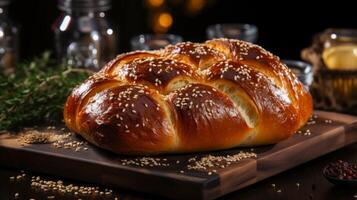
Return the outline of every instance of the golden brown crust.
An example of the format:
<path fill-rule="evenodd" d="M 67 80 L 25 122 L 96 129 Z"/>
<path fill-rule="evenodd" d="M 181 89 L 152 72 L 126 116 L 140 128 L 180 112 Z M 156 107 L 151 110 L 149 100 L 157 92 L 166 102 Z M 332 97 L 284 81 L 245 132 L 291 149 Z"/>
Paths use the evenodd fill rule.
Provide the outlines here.
<path fill-rule="evenodd" d="M 146 87 L 139 85 L 124 85 L 104 90 L 91 97 L 87 104 L 82 107 L 82 111 L 79 114 L 79 122 L 81 125 L 81 131 L 89 134 L 84 135 L 85 138 L 104 148 L 120 152 L 135 153 L 155 151 L 168 152 L 172 147 L 171 145 L 176 137 L 171 127 L 169 119 L 163 105 L 155 100 L 158 94 L 154 91 Z"/>
<path fill-rule="evenodd" d="M 201 44 L 187 42 L 169 46 L 159 51 L 147 51 L 133 52 L 120 55 L 104 67 L 101 71 L 73 90 L 66 103 L 64 113 L 65 122 L 69 128 L 78 133 L 97 146 L 119 153 L 132 154 L 154 154 L 172 152 L 188 152 L 206 150 L 223 149 L 238 146 L 249 146 L 275 143 L 287 138 L 296 132 L 308 119 L 312 112 L 312 100 L 309 93 L 285 65 L 275 56 L 258 46 L 243 41 L 222 39 L 214 39 Z"/>
<path fill-rule="evenodd" d="M 197 69 L 197 68 L 201 69 L 205 68 L 214 63 L 220 60 L 222 60 L 226 59 L 226 55 L 219 51 L 203 44 L 187 42 L 183 42 L 175 45 L 171 45 L 166 47 L 164 53 L 163 51 L 163 56 L 166 57 L 174 59 L 187 64 L 190 65 L 193 69 Z"/>
<path fill-rule="evenodd" d="M 77 132 L 80 132 L 80 127 L 77 123 L 78 118 L 77 117 L 83 104 L 84 103 L 93 95 L 98 92 L 104 89 L 120 84 L 119 82 L 113 79 L 108 79 L 104 77 L 100 77 L 95 74 L 89 78 L 82 84 L 78 86 L 73 90 L 71 94 L 67 99 L 65 106 L 64 113 L 64 119 L 67 126 L 71 129 Z"/>
<path fill-rule="evenodd" d="M 169 100 L 174 104 L 175 112 L 177 116 L 176 126 L 177 133 L 181 143 L 186 145 L 182 146 L 180 151 L 188 151 L 211 150 L 219 148 L 229 148 L 237 145 L 237 141 L 241 140 L 246 135 L 249 128 L 243 120 L 238 110 L 228 96 L 220 92 L 216 89 L 207 85 L 199 84 L 189 84 L 169 94 Z"/>
<path fill-rule="evenodd" d="M 251 66 L 237 62 L 227 60 L 218 63 L 210 67 L 208 71 L 207 79 L 212 81 L 221 80 L 226 80 L 235 83 L 237 87 L 242 88 L 252 99 L 256 105 L 261 119 L 257 127 L 255 127 L 258 133 L 254 139 L 256 144 L 274 143 L 288 137 L 290 133 L 284 130 L 296 129 L 296 127 L 300 122 L 298 116 L 298 110 L 293 107 L 287 91 L 278 87 L 276 81 L 268 77 Z M 277 129 L 276 127 L 281 127 L 281 129 Z"/>
<path fill-rule="evenodd" d="M 198 79 L 199 77 L 194 70 L 192 70 L 190 66 L 184 63 L 178 62 L 174 60 L 170 59 L 162 58 L 156 58 L 150 57 L 148 58 L 141 58 L 128 62 L 119 69 L 113 75 L 122 80 L 125 80 L 132 83 L 147 84 L 156 89 L 162 91 L 166 90 L 165 89 L 172 80 L 179 77 L 182 78 L 186 77 L 187 78 Z"/>

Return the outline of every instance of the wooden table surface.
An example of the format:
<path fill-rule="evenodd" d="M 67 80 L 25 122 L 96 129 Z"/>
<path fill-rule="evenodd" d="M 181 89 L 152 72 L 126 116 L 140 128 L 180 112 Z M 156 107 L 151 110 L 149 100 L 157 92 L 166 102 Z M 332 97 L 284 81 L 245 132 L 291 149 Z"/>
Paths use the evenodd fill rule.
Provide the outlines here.
<path fill-rule="evenodd" d="M 352 162 L 357 162 L 357 144 L 353 144 L 309 162 L 253 185 L 238 191 L 228 194 L 220 199 L 265 199 L 263 200 L 272 199 L 334 199 L 357 199 L 357 188 L 336 187 L 325 180 L 321 173 L 322 169 L 327 163 L 340 159 L 346 160 Z M 44 192 L 38 189 L 31 188 L 30 183 L 30 177 L 39 175 L 48 180 L 60 180 L 60 177 L 48 176 L 26 172 L 25 178 L 18 180 L 10 180 L 10 176 L 16 176 L 21 174 L 20 169 L 6 168 L 1 167 L 0 170 L 0 200 L 15 199 L 15 194 L 18 193 L 18 199 L 62 199 L 115 199 L 116 196 L 119 199 L 160 199 L 159 197 L 120 189 L 121 188 L 108 188 L 114 191 L 113 195 L 105 196 L 72 196 L 54 192 Z M 76 181 L 64 180 L 65 184 L 71 184 L 89 186 L 97 186 Z M 99 186 L 104 189 L 106 186 Z M 299 188 L 297 185 L 299 182 Z"/>

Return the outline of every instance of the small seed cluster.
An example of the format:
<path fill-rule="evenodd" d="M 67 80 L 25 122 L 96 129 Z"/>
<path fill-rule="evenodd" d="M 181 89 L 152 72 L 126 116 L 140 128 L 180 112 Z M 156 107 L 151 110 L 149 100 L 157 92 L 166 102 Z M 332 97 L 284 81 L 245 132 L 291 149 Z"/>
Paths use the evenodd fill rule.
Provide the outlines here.
<path fill-rule="evenodd" d="M 103 195 L 111 196 L 113 195 L 113 191 L 109 189 L 101 189 L 98 187 L 81 186 L 77 185 L 69 184 L 64 184 L 63 181 L 59 180 L 45 180 L 43 179 L 39 176 L 32 176 L 31 181 L 31 186 L 37 189 L 41 190 L 45 192 L 50 191 L 55 191 L 63 194 L 82 195 Z"/>
<path fill-rule="evenodd" d="M 324 123 L 330 124 L 334 121 L 331 121 L 333 120 L 327 119 L 323 121 L 326 122 Z"/>
<path fill-rule="evenodd" d="M 166 167 L 170 166 L 170 164 L 166 158 L 162 158 L 144 157 L 139 157 L 141 158 L 129 159 L 122 159 L 121 161 L 121 165 L 126 165 L 144 167 L 158 167 L 158 166 L 162 167 Z"/>
<path fill-rule="evenodd" d="M 200 158 L 195 157 L 191 158 L 188 160 L 189 164 L 187 165 L 187 169 L 192 170 L 211 170 L 207 173 L 211 176 L 212 172 L 216 172 L 216 169 L 213 168 L 225 168 L 229 166 L 234 163 L 238 162 L 244 159 L 251 158 L 256 158 L 257 154 L 250 152 L 245 152 L 241 151 L 241 152 L 232 155 L 218 156 L 210 155 L 204 156 Z M 214 169 L 212 170 L 209 169 Z"/>
<path fill-rule="evenodd" d="M 147 81 L 152 82 L 156 86 L 162 85 L 166 78 L 171 77 L 171 79 L 179 75 L 185 75 L 189 76 L 194 73 L 190 66 L 172 59 L 162 58 L 148 57 L 146 58 L 139 58 L 132 61 L 124 65 L 122 69 L 123 74 L 127 74 L 126 76 L 134 80 L 134 82 L 143 78 Z M 148 73 L 153 78 L 148 78 L 147 75 Z M 141 70 L 145 68 L 147 70 Z"/>
<path fill-rule="evenodd" d="M 166 48 L 166 50 L 168 54 L 168 56 L 173 57 L 177 57 L 177 55 L 187 55 L 193 58 L 198 59 L 204 58 L 206 56 L 210 56 L 221 59 L 226 59 L 227 57 L 226 55 L 221 52 L 207 46 L 203 44 L 194 43 L 190 42 L 183 42 L 185 43 L 180 43 L 176 45 L 171 45 Z"/>
<path fill-rule="evenodd" d="M 71 149 L 75 151 L 84 151 L 88 150 L 87 144 L 89 144 L 85 141 L 76 141 L 72 139 L 71 134 L 73 133 L 68 133 L 64 136 L 68 136 L 64 138 L 64 139 L 56 141 L 57 142 L 52 143 L 53 147 L 58 148 Z"/>
<path fill-rule="evenodd" d="M 226 39 L 218 39 L 226 42 L 230 42 L 232 45 L 233 43 L 236 48 L 236 50 L 232 52 L 232 57 L 233 57 L 239 60 L 253 60 L 253 59 L 257 62 L 263 62 L 267 60 L 273 61 L 274 59 L 280 60 L 279 57 L 275 56 L 261 47 L 260 46 L 245 42 L 241 41 L 232 40 Z M 271 68 L 276 75 L 277 77 L 281 77 L 292 76 L 294 80 L 292 84 L 296 85 L 298 83 L 298 79 L 296 77 L 290 70 L 286 65 L 280 62 L 270 62 L 268 66 L 267 64 L 266 66 Z M 252 57 L 255 53 L 257 55 L 256 56 L 252 58 Z"/>
<path fill-rule="evenodd" d="M 22 132 L 19 137 L 18 140 L 19 141 L 21 145 L 32 144 L 43 144 L 52 143 L 63 139 L 67 136 L 56 134 L 55 132 L 51 131 L 40 131 L 32 129 L 27 129 Z"/>
<path fill-rule="evenodd" d="M 192 170 L 207 171 L 209 176 L 213 174 L 211 173 L 216 173 L 218 168 L 225 168 L 244 159 L 249 158 L 256 158 L 257 154 L 250 152 L 244 152 L 242 151 L 236 154 L 220 156 L 208 155 L 198 158 L 197 156 L 188 159 L 187 161 L 188 163 L 185 170 L 182 169 L 178 172 L 183 173 L 187 170 Z M 119 164 L 126 166 L 149 167 L 165 167 L 174 166 L 180 163 L 179 159 L 175 161 L 170 161 L 166 158 L 144 157 L 129 159 L 121 159 Z"/>
<path fill-rule="evenodd" d="M 282 192 L 282 190 L 279 186 L 278 188 L 277 185 L 273 183 L 274 184 L 271 184 L 272 187 L 275 192 L 280 193 Z"/>
<path fill-rule="evenodd" d="M 312 125 L 316 124 L 316 117 L 315 119 L 313 115 L 308 121 L 306 124 L 307 125 Z"/>
<path fill-rule="evenodd" d="M 142 115 L 142 112 L 147 112 L 144 110 L 155 110 L 160 113 L 162 109 L 160 105 L 150 98 L 147 97 L 150 95 L 150 91 L 147 86 L 139 85 L 130 85 L 120 89 L 116 88 L 112 89 L 109 93 L 110 98 L 109 99 L 117 108 L 118 106 L 118 111 L 116 115 L 114 115 L 116 121 L 116 125 L 120 131 L 130 134 L 131 133 L 137 133 L 141 129 L 148 126 L 150 123 L 150 118 L 138 117 L 134 120 L 130 117 L 130 124 L 128 120 L 131 115 Z M 103 121 L 96 119 L 96 123 L 100 126 L 103 122 Z M 95 98 L 92 99 L 95 100 Z"/>
<path fill-rule="evenodd" d="M 14 181 L 17 180 L 15 181 L 23 180 L 26 176 L 25 172 L 23 171 L 20 172 L 22 173 L 16 176 L 12 176 L 8 178 L 12 181 Z"/>
<path fill-rule="evenodd" d="M 72 134 L 71 132 L 65 133 L 60 133 L 54 130 L 58 129 L 57 128 L 53 126 L 49 126 L 46 130 L 41 130 L 41 131 L 33 129 L 25 129 L 20 135 L 18 139 L 19 143 L 23 146 L 27 145 L 28 144 L 52 144 L 53 147 L 57 148 L 72 149 L 75 151 L 83 151 L 88 150 L 87 146 L 85 145 L 89 144 L 85 141 L 76 141 L 72 138 Z M 61 130 L 62 132 L 66 129 L 62 128 Z"/>
<path fill-rule="evenodd" d="M 301 134 L 305 136 L 310 136 L 312 134 L 310 130 L 311 129 L 308 129 L 304 130 L 300 130 L 296 132 L 299 134 Z"/>
<path fill-rule="evenodd" d="M 187 85 L 173 92 L 176 96 L 173 102 L 175 106 L 181 109 L 203 108 L 212 108 L 215 104 L 214 100 L 203 98 L 211 95 L 217 92 L 218 91 L 214 88 L 210 88 L 202 85 L 194 84 L 187 84 Z M 212 114 L 210 109 L 206 109 L 208 114 Z"/>
<path fill-rule="evenodd" d="M 307 125 L 312 125 L 316 124 L 316 120 L 318 117 L 318 116 L 314 114 L 314 115 L 311 116 L 307 123 Z"/>
<path fill-rule="evenodd" d="M 81 196 L 86 195 L 96 195 L 100 196 L 113 197 L 113 190 L 105 188 L 106 189 L 102 189 L 98 187 L 93 187 L 76 185 L 72 184 L 66 184 L 61 180 L 46 180 L 42 178 L 39 176 L 32 176 L 31 179 L 30 183 L 32 188 L 40 190 L 44 192 L 57 192 L 63 194 L 71 194 L 76 196 L 79 195 Z M 21 181 L 25 179 L 26 175 L 26 173 L 22 170 L 21 169 L 21 174 L 14 176 L 9 177 L 10 181 Z M 47 199 L 55 199 L 55 196 L 51 195 L 52 196 L 47 196 Z M 14 197 L 19 199 L 19 193 L 15 193 Z M 118 200 L 119 198 L 120 197 L 114 196 L 114 200 Z M 32 200 L 36 200 L 34 199 L 29 199 Z"/>

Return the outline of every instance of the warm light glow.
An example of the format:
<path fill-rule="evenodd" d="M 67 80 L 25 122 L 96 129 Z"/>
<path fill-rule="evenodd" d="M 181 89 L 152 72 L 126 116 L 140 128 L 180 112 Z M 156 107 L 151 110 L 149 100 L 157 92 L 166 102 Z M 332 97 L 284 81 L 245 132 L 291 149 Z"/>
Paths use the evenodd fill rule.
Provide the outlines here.
<path fill-rule="evenodd" d="M 147 0 L 147 2 L 146 0 L 147 4 L 153 7 L 160 7 L 164 2 L 164 0 Z"/>
<path fill-rule="evenodd" d="M 155 19 L 154 22 L 153 28 L 154 32 L 159 33 L 163 33 L 167 32 L 167 30 L 171 27 L 173 23 L 173 19 L 171 14 L 167 12 L 163 12 L 163 13 L 158 14 L 158 16 L 153 19 Z"/>
<path fill-rule="evenodd" d="M 167 13 L 161 13 L 158 18 L 158 21 L 159 25 L 163 27 L 164 28 L 168 28 L 172 25 L 173 21 L 171 14 Z"/>
<path fill-rule="evenodd" d="M 187 1 L 187 8 L 188 12 L 192 13 L 196 13 L 200 11 L 205 6 L 206 2 L 205 0 L 191 0 Z"/>

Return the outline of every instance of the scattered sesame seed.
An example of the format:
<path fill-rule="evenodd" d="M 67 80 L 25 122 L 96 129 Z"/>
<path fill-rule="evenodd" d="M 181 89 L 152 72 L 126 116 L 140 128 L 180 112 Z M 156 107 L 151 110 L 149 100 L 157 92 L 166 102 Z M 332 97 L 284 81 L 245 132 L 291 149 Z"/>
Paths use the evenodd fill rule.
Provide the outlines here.
<path fill-rule="evenodd" d="M 332 122 L 332 120 L 328 119 L 327 118 L 324 122 L 328 124 L 331 124 Z"/>
<path fill-rule="evenodd" d="M 162 158 L 144 157 L 139 157 L 141 158 L 127 159 L 122 159 L 121 162 L 122 165 L 140 166 L 143 167 L 143 166 L 150 167 L 155 167 L 157 166 L 166 167 L 170 165 L 167 161 L 169 161 L 165 158 L 161 159 Z"/>
<path fill-rule="evenodd" d="M 108 189 L 100 190 L 100 188 L 98 187 L 83 186 L 70 184 L 64 184 L 63 181 L 59 180 L 56 181 L 52 180 L 45 180 L 39 177 L 40 176 L 34 177 L 34 175 L 31 179 L 31 186 L 43 191 L 56 191 L 64 194 L 83 195 L 95 195 L 101 193 L 101 194 L 112 195 L 113 191 Z M 55 199 L 55 196 L 47 196 L 47 199 Z"/>
<path fill-rule="evenodd" d="M 236 163 L 244 159 L 251 158 L 255 158 L 258 156 L 254 153 L 241 151 L 241 152 L 231 155 L 219 156 L 209 155 L 201 157 L 198 161 L 195 157 L 188 159 L 189 163 L 187 166 L 188 169 L 199 170 L 207 170 L 207 169 L 216 167 L 217 168 L 224 168 L 232 164 L 232 163 Z"/>

